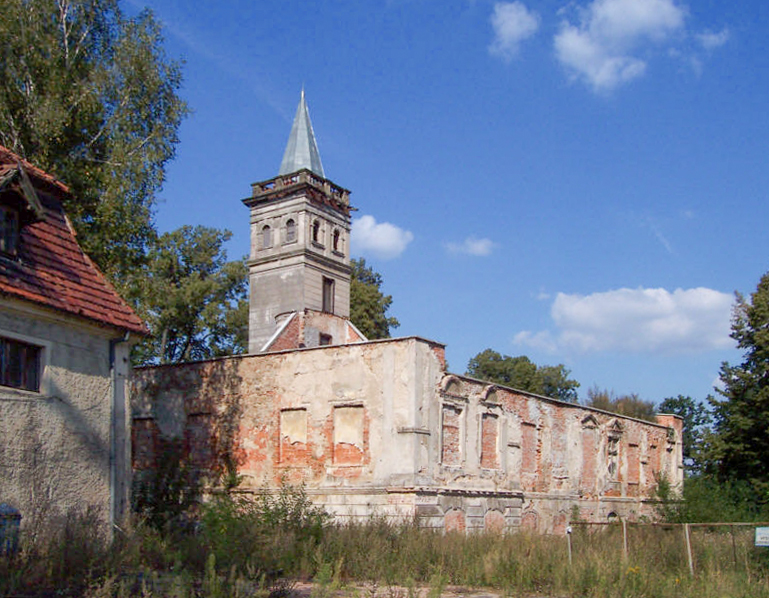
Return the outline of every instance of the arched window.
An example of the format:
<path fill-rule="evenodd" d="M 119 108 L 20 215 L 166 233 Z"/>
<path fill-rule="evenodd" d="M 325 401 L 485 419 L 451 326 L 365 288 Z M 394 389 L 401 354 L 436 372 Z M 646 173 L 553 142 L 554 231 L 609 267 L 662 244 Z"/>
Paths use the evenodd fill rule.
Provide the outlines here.
<path fill-rule="evenodd" d="M 339 253 L 340 249 L 340 231 L 336 228 L 333 233 L 333 250 Z"/>
<path fill-rule="evenodd" d="M 262 249 L 266 249 L 272 247 L 272 239 L 271 230 L 270 226 L 266 225 L 262 229 L 261 233 L 262 235 L 262 246 L 261 244 Z"/>
<path fill-rule="evenodd" d="M 286 242 L 289 243 L 296 241 L 296 224 L 293 219 L 289 219 L 286 223 Z"/>
<path fill-rule="evenodd" d="M 316 243 L 320 243 L 320 220 L 315 220 L 312 225 L 312 241 Z"/>

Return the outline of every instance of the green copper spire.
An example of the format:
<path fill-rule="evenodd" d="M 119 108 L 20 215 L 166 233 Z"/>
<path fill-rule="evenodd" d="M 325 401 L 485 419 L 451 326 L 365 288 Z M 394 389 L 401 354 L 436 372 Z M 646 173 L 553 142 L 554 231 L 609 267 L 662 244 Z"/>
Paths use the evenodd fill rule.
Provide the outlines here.
<path fill-rule="evenodd" d="M 283 175 L 295 172 L 305 168 L 324 178 L 325 176 L 305 99 L 304 89 L 302 89 L 300 101 L 295 116 L 291 131 L 278 174 Z"/>

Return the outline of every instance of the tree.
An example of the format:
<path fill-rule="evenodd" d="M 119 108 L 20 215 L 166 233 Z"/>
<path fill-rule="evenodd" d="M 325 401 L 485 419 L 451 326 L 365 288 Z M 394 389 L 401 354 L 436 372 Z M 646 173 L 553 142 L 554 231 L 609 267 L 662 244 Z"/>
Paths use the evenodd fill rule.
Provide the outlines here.
<path fill-rule="evenodd" d="M 174 156 L 178 127 L 188 108 L 177 95 L 181 82 L 180 65 L 164 55 L 160 28 L 149 10 L 132 19 L 124 17 L 116 0 L 0 0 L 0 37 L 3 41 L 0 62 L 0 143 L 68 184 L 77 200 L 66 205 L 82 246 L 122 292 L 132 284 L 136 268 L 144 263 L 154 232 L 152 217 L 155 195 L 163 183 L 165 164 Z"/>
<path fill-rule="evenodd" d="M 595 386 L 588 390 L 588 398 L 585 404 L 590 407 L 634 418 L 655 422 L 657 411 L 654 402 L 642 400 L 637 394 L 621 395 L 617 396 L 613 391 L 603 390 Z"/>
<path fill-rule="evenodd" d="M 350 317 L 353 324 L 369 339 L 389 338 L 391 329 L 396 328 L 400 325 L 397 319 L 386 314 L 392 303 L 392 297 L 381 292 L 380 288 L 383 282 L 381 275 L 367 265 L 364 258 L 351 260 Z"/>
<path fill-rule="evenodd" d="M 556 366 L 538 366 L 532 362 L 525 356 L 510 357 L 499 353 L 490 349 L 486 349 L 469 360 L 467 371 L 467 375 L 479 379 L 498 383 L 502 385 L 562 400 L 568 402 L 576 402 L 578 398 L 576 389 L 580 386 L 577 381 L 569 378 L 570 372 L 564 365 L 560 364 Z"/>
<path fill-rule="evenodd" d="M 678 415 L 683 419 L 683 425 L 682 452 L 687 473 L 691 475 L 700 472 L 702 464 L 701 453 L 704 435 L 708 432 L 712 417 L 706 406 L 698 403 L 688 396 L 678 395 L 679 396 L 666 398 L 659 404 L 658 411 L 661 413 Z"/>
<path fill-rule="evenodd" d="M 717 476 L 720 481 L 746 482 L 752 489 L 758 503 L 769 503 L 769 271 L 760 280 L 756 290 L 748 300 L 738 293 L 733 311 L 731 337 L 737 341 L 737 346 L 744 351 L 742 363 L 738 365 L 722 364 L 720 378 L 723 387 L 719 392 L 724 399 L 711 398 L 714 421 L 714 432 L 708 439 L 706 455 L 706 471 Z"/>
<path fill-rule="evenodd" d="M 227 261 L 223 244 L 232 236 L 229 232 L 201 226 L 194 227 L 186 226 L 175 231 L 161 235 L 153 249 L 146 270 L 140 306 L 153 335 L 136 348 L 136 361 L 145 364 L 168 363 L 202 359 L 242 352 L 247 349 L 248 298 L 246 260 Z"/>

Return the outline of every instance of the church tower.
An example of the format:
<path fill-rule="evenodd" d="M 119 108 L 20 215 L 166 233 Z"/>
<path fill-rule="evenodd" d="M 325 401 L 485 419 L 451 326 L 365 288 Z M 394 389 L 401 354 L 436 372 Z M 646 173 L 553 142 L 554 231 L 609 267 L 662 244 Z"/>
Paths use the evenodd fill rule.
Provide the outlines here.
<path fill-rule="evenodd" d="M 366 339 L 349 321 L 350 269 L 349 249 L 350 217 L 349 191 L 336 185 L 325 177 L 303 90 L 278 175 L 269 180 L 252 184 L 252 195 L 242 201 L 250 208 L 250 239 L 249 280 L 250 284 L 249 349 L 251 353 L 352 342 Z"/>

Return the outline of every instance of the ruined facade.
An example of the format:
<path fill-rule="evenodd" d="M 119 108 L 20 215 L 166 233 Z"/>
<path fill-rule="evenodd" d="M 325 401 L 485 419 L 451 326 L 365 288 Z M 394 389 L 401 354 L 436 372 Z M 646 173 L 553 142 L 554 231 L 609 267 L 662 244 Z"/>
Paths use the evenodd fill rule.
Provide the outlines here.
<path fill-rule="evenodd" d="M 182 445 L 186 461 L 214 486 L 226 467 L 234 467 L 241 480 L 238 492 L 257 492 L 278 486 L 282 480 L 304 483 L 311 498 L 341 519 L 377 515 L 418 520 L 422 526 L 454 530 L 510 530 L 522 528 L 561 533 L 573 516 L 591 520 L 653 516 L 651 501 L 656 477 L 663 474 L 675 485 L 682 480 L 681 419 L 662 415 L 655 424 L 566 403 L 446 372 L 443 345 L 417 337 L 368 342 L 349 322 L 349 192 L 325 180 L 303 95 L 278 178 L 252 185 L 252 195 L 244 201 L 252 213 L 250 354 L 183 365 L 136 369 L 132 390 L 134 474 L 139 483 L 158 469 L 163 447 L 172 441 Z"/>
<path fill-rule="evenodd" d="M 676 484 L 681 478 L 681 419 L 662 415 L 656 424 L 594 410 L 446 373 L 441 345 L 415 337 L 234 357 L 181 365 L 138 369 L 134 376 L 134 461 L 137 479 L 152 472 L 163 457 L 159 450 L 163 438 L 182 439 L 192 463 L 202 472 L 223 471 L 223 459 L 232 459 L 242 480 L 237 491 L 252 492 L 279 485 L 282 479 L 305 483 L 310 497 L 341 519 L 379 515 L 419 519 L 421 525 L 449 529 L 533 529 L 560 533 L 575 514 L 587 520 L 653 517 L 651 498 L 656 476 L 663 473 Z"/>
<path fill-rule="evenodd" d="M 72 510 L 94 509 L 108 530 L 127 513 L 130 484 L 130 444 L 127 381 L 130 370 L 128 356 L 132 339 L 147 333 L 143 323 L 117 293 L 78 245 L 61 203 L 72 199 L 66 186 L 0 146 L 0 501 L 21 512 L 23 526 L 32 526 Z"/>

